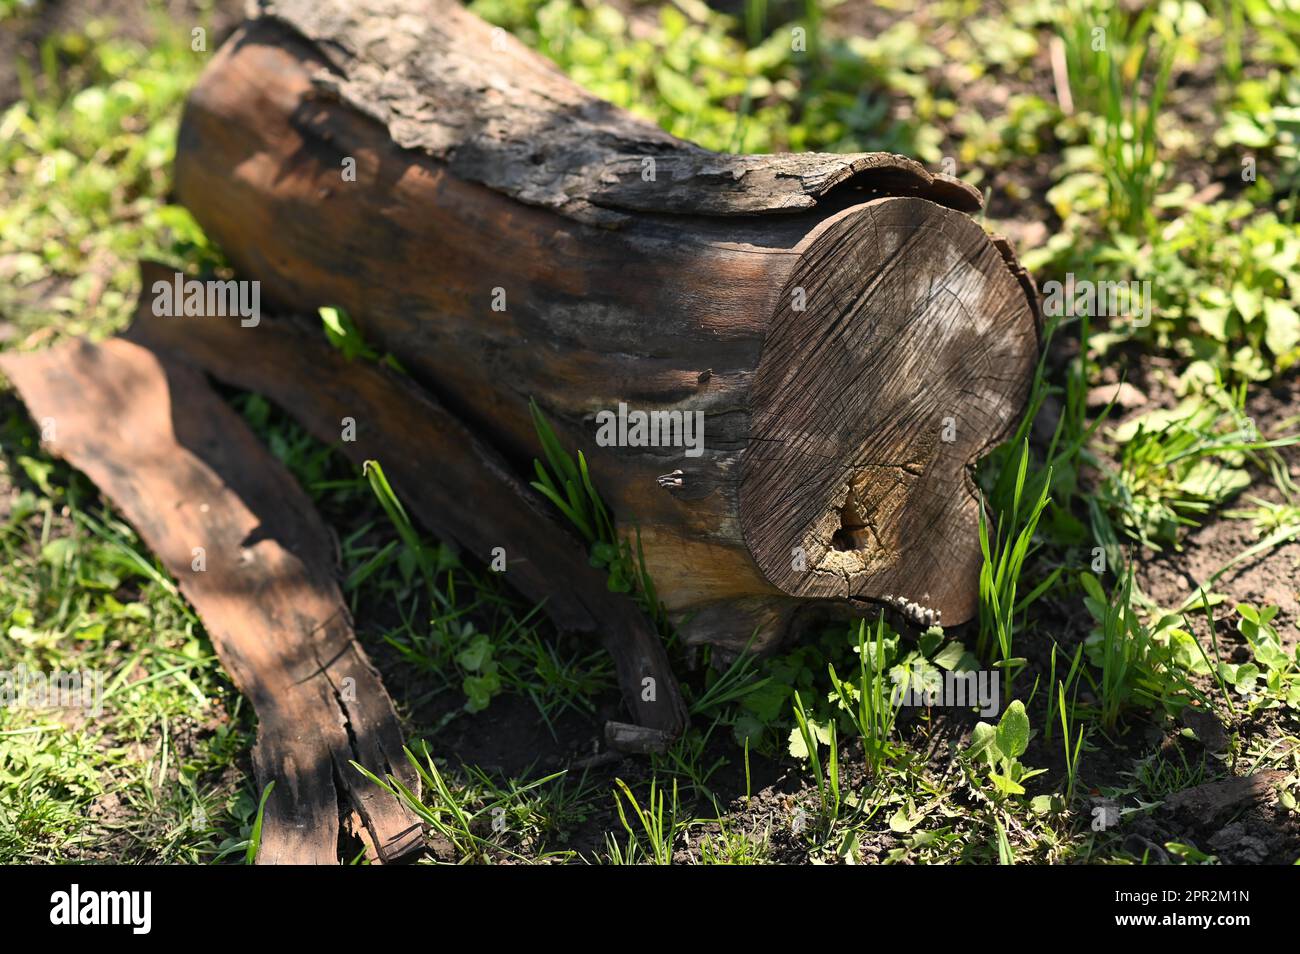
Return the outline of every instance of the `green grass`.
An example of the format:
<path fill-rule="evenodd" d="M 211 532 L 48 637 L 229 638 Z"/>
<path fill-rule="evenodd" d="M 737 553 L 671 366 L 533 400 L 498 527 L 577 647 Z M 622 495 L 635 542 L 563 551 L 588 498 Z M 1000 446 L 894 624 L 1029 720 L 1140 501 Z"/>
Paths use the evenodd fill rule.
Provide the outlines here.
<path fill-rule="evenodd" d="M 477 863 L 497 860 L 563 861 L 571 857 L 572 851 L 552 852 L 546 846 L 546 838 L 554 832 L 556 819 L 574 808 L 573 794 L 568 791 L 564 773 L 555 773 L 523 783 L 513 779 L 498 780 L 480 769 L 468 769 L 462 777 L 453 777 L 441 770 L 428 752 L 422 762 L 409 749 L 406 755 L 419 776 L 424 792 L 421 798 L 393 777 L 380 778 L 354 761 L 353 767 L 401 802 L 425 823 L 431 832 L 441 837 L 457 863 Z M 529 849 L 527 857 L 519 852 L 520 847 Z"/>
<path fill-rule="evenodd" d="M 424 540 L 389 484 L 380 463 L 367 460 L 362 468 L 375 498 L 403 545 L 399 551 L 388 545 L 373 553 L 348 579 L 349 590 L 373 578 L 381 588 L 384 564 L 395 566 L 402 583 L 401 623 L 383 636 L 409 665 L 450 686 L 456 679 L 465 698 L 464 711 L 472 713 L 486 710 L 495 696 L 507 690 L 531 699 L 548 726 L 564 710 L 591 713 L 594 698 L 612 685 L 612 667 L 602 650 L 564 651 L 541 633 L 540 606 L 525 609 L 505 591 L 491 573 L 467 568 L 448 547 Z"/>
<path fill-rule="evenodd" d="M 1258 471 L 1268 469 L 1268 452 L 1300 442 L 1295 434 L 1265 440 L 1245 412 L 1246 389 L 1240 386 L 1232 394 L 1213 384 L 1189 395 L 1174 409 L 1150 411 L 1109 430 L 1106 455 L 1090 455 L 1090 460 L 1106 474 L 1093 499 L 1095 523 L 1103 520 L 1152 551 L 1176 544 L 1185 528 L 1197 526 L 1202 517 L 1219 511 L 1252 481 L 1249 463 Z M 1272 472 L 1288 493 L 1289 481 L 1283 469 Z"/>
<path fill-rule="evenodd" d="M 678 820 L 678 796 L 676 780 L 672 784 L 672 794 L 666 811 L 665 793 L 653 780 L 650 786 L 647 805 L 643 808 L 630 788 L 622 779 L 615 779 L 615 799 L 619 820 L 628 839 L 622 844 L 612 835 L 607 838 L 609 860 L 616 864 L 634 864 L 643 859 L 658 866 L 672 864 L 674 845 L 681 826 Z"/>
<path fill-rule="evenodd" d="M 1155 225 L 1154 201 L 1167 170 L 1158 156 L 1158 124 L 1177 49 L 1172 30 L 1155 30 L 1158 21 L 1154 7 L 1132 14 L 1117 5 L 1093 0 L 1074 0 L 1064 5 L 1060 34 L 1065 49 L 1070 89 L 1075 107 L 1083 112 L 1091 145 L 1101 159 L 1106 190 L 1105 223 L 1124 234 L 1146 237 Z"/>
<path fill-rule="evenodd" d="M 1014 655 L 1016 618 L 1055 581 L 1056 572 L 1018 600 L 1017 592 L 1024 565 L 1031 554 L 1036 527 L 1048 503 L 1052 474 L 1049 466 L 1037 497 L 1031 504 L 1024 497 L 1029 457 L 1028 442 L 1023 444 L 1009 507 L 1000 517 L 996 528 L 991 534 L 984 511 L 980 512 L 980 542 L 983 559 L 979 582 L 980 616 L 977 652 L 986 657 L 996 648 L 997 660 L 1009 687 L 1024 664 L 1024 659 Z"/>
<path fill-rule="evenodd" d="M 899 754 L 899 749 L 893 737 L 898 710 L 895 698 L 895 683 L 889 676 L 885 663 L 884 623 L 883 619 L 876 624 L 873 640 L 868 643 L 866 621 L 859 622 L 857 634 L 858 679 L 855 685 L 839 680 L 832 662 L 828 664 L 830 679 L 841 708 L 845 711 L 861 742 L 867 776 L 877 776 L 886 771 Z"/>
<path fill-rule="evenodd" d="M 19 64 L 23 95 L 0 118 L 0 302 L 0 309 L 22 334 L 48 328 L 67 335 L 101 334 L 124 326 L 134 308 L 138 259 L 144 257 L 193 266 L 221 264 L 184 208 L 166 204 L 180 105 L 206 59 L 190 50 L 189 38 L 157 13 L 159 40 L 152 48 L 114 38 L 110 22 L 89 24 L 84 34 L 53 35 L 42 44 L 38 64 Z"/>
<path fill-rule="evenodd" d="M 809 765 L 815 785 L 819 806 L 818 819 L 830 830 L 838 820 L 842 805 L 839 763 L 839 747 L 835 719 L 830 720 L 825 724 L 823 737 L 823 727 L 810 723 L 801 696 L 796 691 L 794 713 L 800 744 Z M 824 767 L 820 749 L 824 743 L 827 750 L 827 760 Z"/>

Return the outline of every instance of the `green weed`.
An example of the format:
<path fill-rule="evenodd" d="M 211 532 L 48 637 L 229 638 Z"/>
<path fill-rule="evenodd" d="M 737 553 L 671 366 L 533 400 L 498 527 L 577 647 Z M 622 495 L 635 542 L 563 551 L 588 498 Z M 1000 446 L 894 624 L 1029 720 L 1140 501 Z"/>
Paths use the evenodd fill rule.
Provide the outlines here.
<path fill-rule="evenodd" d="M 1023 702 L 1014 699 L 1007 707 L 997 725 L 979 721 L 972 733 L 970 745 L 965 754 L 968 759 L 987 768 L 989 778 L 1000 796 L 1025 795 L 1023 783 L 1045 771 L 1040 769 L 1030 769 L 1019 762 L 1019 757 L 1026 752 L 1030 738 L 1030 724 Z"/>

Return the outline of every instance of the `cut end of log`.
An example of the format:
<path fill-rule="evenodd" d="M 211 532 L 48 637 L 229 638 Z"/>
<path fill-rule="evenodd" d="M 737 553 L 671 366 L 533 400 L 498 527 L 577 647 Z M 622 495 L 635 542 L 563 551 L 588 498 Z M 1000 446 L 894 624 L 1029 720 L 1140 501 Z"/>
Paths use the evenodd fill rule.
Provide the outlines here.
<path fill-rule="evenodd" d="M 855 206 L 826 221 L 800 247 L 801 257 L 783 293 L 756 374 L 751 399 L 753 439 L 742 460 L 741 519 L 747 544 L 768 581 L 792 597 L 881 601 L 889 593 L 931 609 L 945 621 L 960 622 L 974 614 L 971 578 L 979 571 L 978 498 L 968 471 L 980 456 L 1001 439 L 1023 404 L 1039 346 L 1025 290 L 980 227 L 966 216 L 920 198 L 891 197 Z"/>

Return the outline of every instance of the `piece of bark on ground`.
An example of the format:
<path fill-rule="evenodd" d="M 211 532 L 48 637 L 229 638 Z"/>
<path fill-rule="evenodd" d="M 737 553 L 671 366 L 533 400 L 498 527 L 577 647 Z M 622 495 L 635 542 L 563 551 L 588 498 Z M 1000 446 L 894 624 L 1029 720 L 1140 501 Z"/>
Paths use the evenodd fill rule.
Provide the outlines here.
<path fill-rule="evenodd" d="M 74 340 L 42 352 L 0 355 L 0 365 L 42 427 L 46 448 L 86 474 L 139 532 L 201 618 L 223 667 L 254 708 L 259 722 L 252 760 L 259 789 L 276 782 L 267 802 L 257 863 L 339 863 L 340 787 L 362 820 L 381 861 L 396 861 L 421 849 L 419 819 L 349 764 L 354 761 L 381 777 L 390 774 L 417 793 L 420 781 L 404 756 L 399 723 L 381 680 L 356 640 L 334 573 L 331 540 L 304 491 L 208 384 L 200 371 L 119 338 L 98 344 Z"/>
<path fill-rule="evenodd" d="M 1274 785 L 1285 777 L 1286 773 L 1278 770 L 1264 770 L 1248 776 L 1231 778 L 1205 783 L 1174 793 L 1165 800 L 1164 807 L 1172 811 L 1184 812 L 1200 820 L 1205 824 L 1209 824 L 1236 810 L 1247 808 L 1269 796 Z"/>

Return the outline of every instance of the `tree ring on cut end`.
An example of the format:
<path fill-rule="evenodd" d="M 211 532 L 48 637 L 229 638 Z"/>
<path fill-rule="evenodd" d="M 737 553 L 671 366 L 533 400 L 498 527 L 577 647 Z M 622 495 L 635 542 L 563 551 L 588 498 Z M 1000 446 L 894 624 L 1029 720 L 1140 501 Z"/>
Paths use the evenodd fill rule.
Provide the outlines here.
<path fill-rule="evenodd" d="M 917 197 L 887 197 L 851 207 L 824 221 L 796 250 L 800 257 L 781 295 L 750 391 L 751 441 L 741 458 L 740 515 L 745 541 L 767 581 L 794 597 L 879 599 L 889 591 L 914 600 L 929 592 L 928 604 L 952 624 L 973 616 L 979 563 L 978 500 L 969 467 L 1008 433 L 1023 406 L 1038 354 L 1036 319 L 1024 290 L 985 231 L 968 216 Z"/>

